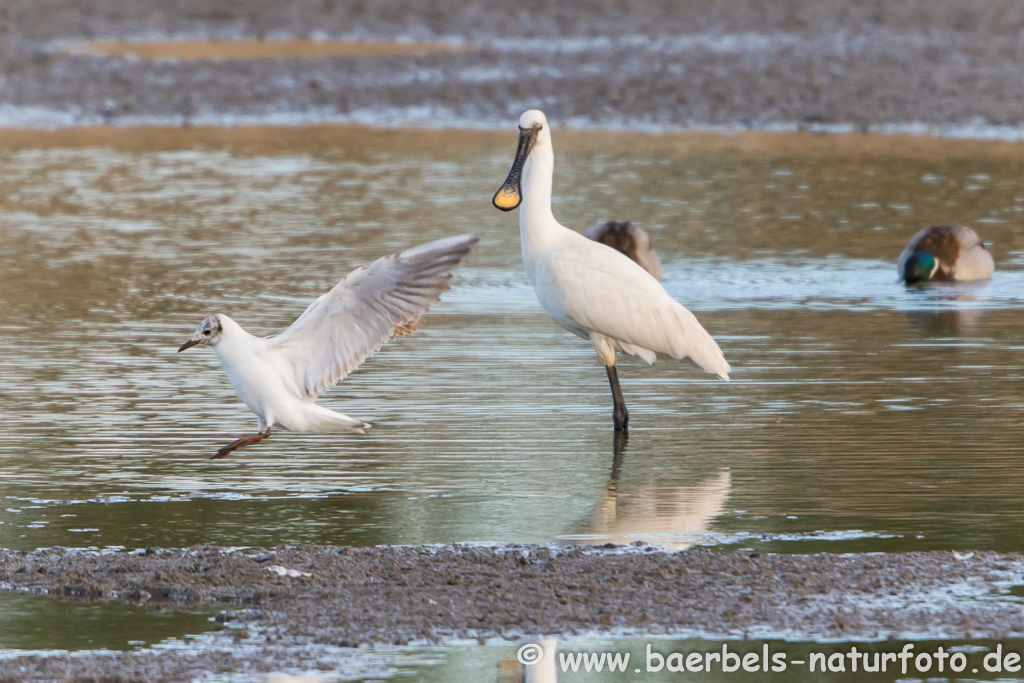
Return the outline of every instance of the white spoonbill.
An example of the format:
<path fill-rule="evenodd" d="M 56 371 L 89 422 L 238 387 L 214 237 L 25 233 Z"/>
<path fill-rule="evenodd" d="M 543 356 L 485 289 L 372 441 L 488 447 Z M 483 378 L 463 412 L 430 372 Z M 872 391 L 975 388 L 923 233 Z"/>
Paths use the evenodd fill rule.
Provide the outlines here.
<path fill-rule="evenodd" d="M 551 212 L 551 199 L 554 159 L 551 135 L 545 115 L 539 110 L 529 110 L 520 117 L 518 150 L 509 175 L 492 200 L 495 207 L 508 212 L 522 205 L 519 216 L 522 257 L 526 273 L 545 311 L 563 328 L 590 341 L 606 368 L 613 396 L 615 430 L 628 431 L 628 414 L 617 377 L 616 356 L 619 350 L 652 363 L 658 355 L 689 360 L 702 369 L 727 380 L 731 369 L 715 341 L 688 310 L 672 299 L 656 279 L 626 255 L 560 225 Z"/>
<path fill-rule="evenodd" d="M 374 354 L 388 339 L 413 332 L 430 306 L 448 289 L 452 270 L 479 239 L 472 234 L 430 242 L 356 268 L 329 292 L 317 298 L 288 329 L 278 335 L 258 339 L 225 314 L 213 314 L 204 319 L 191 339 L 180 346 L 179 353 L 195 345 L 211 345 L 238 396 L 258 416 L 259 434 L 243 437 L 220 449 L 212 458 L 220 458 L 241 447 L 255 444 L 268 437 L 275 424 L 295 432 L 327 432 L 347 430 L 360 433 L 371 425 L 315 404 L 316 398 Z"/>

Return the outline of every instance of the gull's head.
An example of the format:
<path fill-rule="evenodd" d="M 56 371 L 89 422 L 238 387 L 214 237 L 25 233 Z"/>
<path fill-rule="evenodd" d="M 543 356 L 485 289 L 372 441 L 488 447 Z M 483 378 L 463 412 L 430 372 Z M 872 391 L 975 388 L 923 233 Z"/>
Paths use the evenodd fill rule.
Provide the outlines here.
<path fill-rule="evenodd" d="M 182 344 L 178 350 L 179 353 L 189 348 L 199 345 L 205 345 L 214 346 L 219 343 L 223 335 L 223 327 L 220 315 L 215 314 L 207 316 L 200 324 L 191 339 Z"/>
<path fill-rule="evenodd" d="M 520 133 L 517 151 L 512 167 L 505 181 L 492 198 L 493 205 L 501 211 L 510 211 L 518 207 L 522 200 L 522 177 L 523 167 L 531 152 L 538 146 L 550 145 L 550 134 L 546 117 L 541 110 L 528 110 L 521 115 L 519 122 L 519 129 Z"/>

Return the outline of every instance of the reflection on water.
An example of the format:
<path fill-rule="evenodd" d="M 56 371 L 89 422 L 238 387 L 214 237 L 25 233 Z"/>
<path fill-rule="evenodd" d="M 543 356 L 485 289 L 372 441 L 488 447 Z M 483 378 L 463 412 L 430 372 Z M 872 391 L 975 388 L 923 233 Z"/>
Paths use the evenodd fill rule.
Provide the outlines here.
<path fill-rule="evenodd" d="M 613 217 L 649 229 L 663 260 L 665 285 L 718 339 L 735 370 L 732 383 L 719 382 L 678 363 L 623 361 L 619 371 L 634 424 L 618 475 L 609 476 L 610 442 L 606 378 L 588 345 L 558 329 L 541 310 L 521 271 L 516 219 L 493 211 L 488 200 L 506 170 L 511 133 L 259 129 L 234 131 L 69 131 L 26 138 L 0 133 L 0 514 L 0 546 L 26 549 L 54 545 L 121 547 L 303 543 L 549 542 L 579 535 L 687 543 L 704 534 L 702 542 L 790 551 L 948 548 L 1024 550 L 1021 454 L 1024 283 L 1018 215 L 1024 211 L 1020 147 L 907 141 L 894 156 L 891 139 L 784 136 L 638 136 L 559 133 L 554 213 L 576 229 Z M 483 236 L 449 294 L 416 335 L 394 341 L 323 400 L 331 407 L 376 425 L 368 436 L 280 434 L 226 462 L 206 459 L 222 442 L 255 427 L 211 354 L 175 355 L 180 340 L 208 312 L 223 311 L 257 334 L 284 329 L 311 300 L 357 264 L 412 244 L 470 230 Z M 921 224 L 970 222 L 993 248 L 997 276 L 978 287 L 907 288 L 896 283 L 895 258 Z"/>
<path fill-rule="evenodd" d="M 981 320 L 981 312 L 977 309 L 965 309 L 963 310 L 914 311 L 907 312 L 907 319 L 926 336 L 955 336 L 969 333 L 976 330 Z"/>
<path fill-rule="evenodd" d="M 550 638 L 526 644 L 518 651 L 515 659 L 499 659 L 497 666 L 497 683 L 558 683 L 558 670 L 557 663 L 558 639 Z"/>
<path fill-rule="evenodd" d="M 678 485 L 644 469 L 642 464 L 634 464 L 631 469 L 643 473 L 638 477 L 628 477 L 620 482 L 628 441 L 620 432 L 613 436 L 614 450 L 610 477 L 589 521 L 578 533 L 558 536 L 561 542 L 625 545 L 642 541 L 656 543 L 669 550 L 682 550 L 706 538 L 710 522 L 724 512 L 731 485 L 729 471 L 723 471 L 696 485 Z"/>

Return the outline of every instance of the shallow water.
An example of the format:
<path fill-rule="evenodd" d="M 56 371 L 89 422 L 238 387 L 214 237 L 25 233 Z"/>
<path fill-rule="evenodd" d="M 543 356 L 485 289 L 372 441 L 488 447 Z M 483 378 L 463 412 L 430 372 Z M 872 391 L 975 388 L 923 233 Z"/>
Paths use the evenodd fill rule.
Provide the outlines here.
<path fill-rule="evenodd" d="M 680 548 L 695 543 L 786 552 L 891 551 L 938 548 L 1024 550 L 1020 437 L 1024 260 L 1016 224 L 1024 206 L 1020 146 L 899 139 L 680 135 L 556 134 L 556 215 L 576 230 L 606 218 L 629 219 L 650 230 L 665 267 L 664 284 L 717 337 L 735 371 L 727 384 L 679 363 L 624 360 L 619 369 L 632 418 L 631 437 L 616 459 L 606 378 L 589 344 L 562 331 L 543 314 L 521 271 L 516 217 L 498 213 L 488 203 L 512 159 L 516 134 L 337 130 L 76 132 L 0 139 L 0 242 L 0 547 L 125 547 L 299 543 L 600 542 L 653 541 Z M 270 440 L 220 462 L 206 460 L 217 447 L 256 428 L 208 349 L 174 353 L 207 312 L 226 312 L 257 335 L 282 330 L 311 300 L 358 264 L 406 246 L 459 232 L 479 232 L 482 241 L 420 333 L 391 343 L 322 402 L 375 425 L 367 436 L 274 434 Z M 991 245 L 999 269 L 990 283 L 907 290 L 896 283 L 894 260 L 912 234 L 924 224 L 969 221 Z"/>
<path fill-rule="evenodd" d="M 0 593 L 0 658 L 36 651 L 66 650 L 73 651 L 122 651 L 159 645 L 168 641 L 220 629 L 214 617 L 223 609 L 215 605 L 155 609 L 117 602 L 61 602 L 37 595 Z"/>

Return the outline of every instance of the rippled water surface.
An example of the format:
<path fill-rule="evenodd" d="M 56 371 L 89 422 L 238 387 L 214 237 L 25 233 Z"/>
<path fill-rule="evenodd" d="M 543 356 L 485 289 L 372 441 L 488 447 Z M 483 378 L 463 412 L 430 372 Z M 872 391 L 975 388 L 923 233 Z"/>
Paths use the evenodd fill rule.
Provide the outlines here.
<path fill-rule="evenodd" d="M 613 443 L 608 381 L 589 344 L 560 330 L 543 312 L 522 275 L 516 216 L 495 212 L 489 200 L 510 165 L 516 134 L 338 130 L 87 131 L 0 137 L 0 547 L 147 547 L 204 544 L 273 546 L 279 543 L 630 542 L 640 539 L 681 547 L 695 543 L 779 551 L 895 551 L 936 548 L 1024 550 L 1022 445 L 1024 262 L 1019 221 L 1024 209 L 1024 149 L 1012 145 L 861 137 L 556 134 L 556 216 L 576 230 L 607 218 L 634 221 L 651 232 L 665 267 L 664 285 L 719 341 L 735 371 L 729 384 L 676 362 L 621 361 L 620 374 L 633 421 L 628 444 Z M 174 353 L 206 313 L 226 312 L 255 334 L 276 333 L 355 265 L 410 245 L 461 232 L 479 232 L 482 240 L 420 332 L 393 342 L 321 401 L 375 426 L 367 436 L 274 434 L 270 440 L 218 462 L 207 459 L 219 446 L 257 427 L 208 349 Z M 970 222 L 991 245 L 998 271 L 990 283 L 907 290 L 896 282 L 895 259 L 911 235 L 925 224 Z"/>

